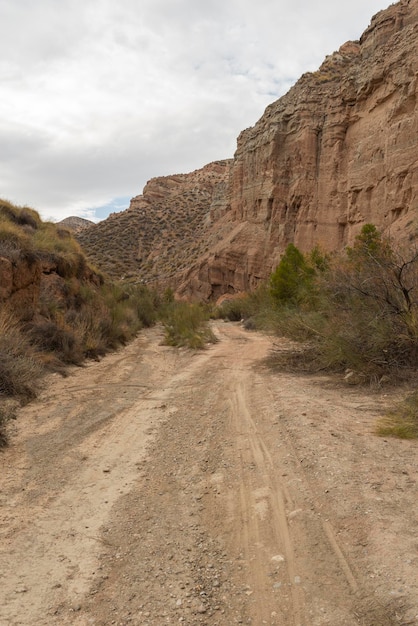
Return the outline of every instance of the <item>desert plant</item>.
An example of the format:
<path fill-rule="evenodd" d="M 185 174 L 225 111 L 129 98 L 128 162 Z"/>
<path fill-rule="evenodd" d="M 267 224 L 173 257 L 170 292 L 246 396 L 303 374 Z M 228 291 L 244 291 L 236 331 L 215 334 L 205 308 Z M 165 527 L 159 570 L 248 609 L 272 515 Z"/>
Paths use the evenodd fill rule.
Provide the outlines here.
<path fill-rule="evenodd" d="M 418 391 L 415 391 L 407 397 L 378 421 L 376 429 L 377 434 L 384 436 L 392 436 L 405 439 L 418 439 Z"/>
<path fill-rule="evenodd" d="M 20 403 L 24 403 L 34 398 L 37 392 L 39 382 L 44 370 L 21 327 L 12 314 L 3 308 L 0 311 L 0 447 L 7 444 L 7 423 L 13 418 Z"/>
<path fill-rule="evenodd" d="M 313 283 L 315 273 L 313 267 L 309 265 L 304 256 L 295 245 L 291 243 L 287 246 L 286 250 L 277 267 L 270 278 L 270 288 L 272 297 L 276 300 L 279 305 L 289 304 L 296 305 L 300 303 L 304 296 L 304 292 L 309 291 Z"/>
<path fill-rule="evenodd" d="M 406 252 L 393 246 L 389 240 L 382 237 L 372 225 L 365 225 L 353 246 L 344 257 L 336 259 L 327 277 L 326 291 L 328 297 L 327 312 L 330 328 L 326 337 L 338 345 L 342 356 L 341 365 L 360 367 L 376 375 L 403 370 L 416 365 L 418 353 L 418 251 Z"/>
<path fill-rule="evenodd" d="M 359 381 L 378 382 L 384 374 L 393 378 L 407 376 L 411 368 L 415 368 L 418 358 L 418 251 L 397 248 L 371 224 L 366 224 L 356 238 L 352 247 L 330 258 L 315 251 L 304 257 L 294 247 L 290 248 L 270 281 L 270 290 L 276 306 L 275 328 L 276 332 L 300 341 L 309 341 L 309 349 L 305 351 L 306 360 L 298 350 L 297 362 L 302 364 L 304 369 L 355 370 Z"/>
<path fill-rule="evenodd" d="M 35 353 L 27 337 L 19 324 L 14 318 L 11 312 L 2 309 L 0 312 L 0 396 L 16 396 L 25 401 L 35 397 L 39 379 L 42 374 L 42 369 L 37 361 Z"/>
<path fill-rule="evenodd" d="M 173 346 L 181 346 L 196 349 L 202 349 L 209 343 L 214 343 L 216 339 L 208 323 L 209 313 L 204 307 L 198 304 L 179 301 L 170 303 L 163 309 L 162 321 L 165 332 L 165 344 Z"/>

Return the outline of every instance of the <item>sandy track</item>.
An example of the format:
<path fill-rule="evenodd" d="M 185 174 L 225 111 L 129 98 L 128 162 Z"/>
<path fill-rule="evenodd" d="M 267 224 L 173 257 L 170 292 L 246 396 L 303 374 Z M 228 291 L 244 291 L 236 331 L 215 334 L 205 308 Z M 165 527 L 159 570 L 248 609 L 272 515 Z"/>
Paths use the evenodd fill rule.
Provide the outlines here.
<path fill-rule="evenodd" d="M 300 377 L 270 372 L 262 364 L 271 346 L 270 338 L 219 322 L 215 325 L 220 342 L 199 354 L 163 347 L 158 329 L 151 329 L 120 353 L 74 371 L 67 379 L 53 377 L 41 398 L 23 411 L 16 425 L 12 446 L 2 454 L 0 540 L 0 626 L 74 624 L 159 626 L 169 624 L 320 626 L 418 624 L 417 459 L 415 443 L 379 439 L 371 433 L 374 421 L 389 397 L 337 386 L 324 377 Z"/>

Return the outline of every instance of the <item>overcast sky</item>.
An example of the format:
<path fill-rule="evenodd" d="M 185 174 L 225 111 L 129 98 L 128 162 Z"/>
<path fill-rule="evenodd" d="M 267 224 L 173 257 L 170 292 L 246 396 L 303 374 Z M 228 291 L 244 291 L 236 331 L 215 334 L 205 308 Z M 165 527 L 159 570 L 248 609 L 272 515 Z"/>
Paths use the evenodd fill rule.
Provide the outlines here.
<path fill-rule="evenodd" d="M 96 221 L 128 207 L 130 197 L 140 194 L 147 180 L 155 176 L 192 171 L 213 160 L 233 157 L 239 132 L 257 122 L 267 105 L 285 93 L 303 72 L 316 70 L 325 57 L 349 39 L 358 39 L 376 12 L 389 6 L 390 0 L 227 0 L 0 0 L 0 197 L 38 209 L 44 219 L 58 220 L 73 214 Z"/>

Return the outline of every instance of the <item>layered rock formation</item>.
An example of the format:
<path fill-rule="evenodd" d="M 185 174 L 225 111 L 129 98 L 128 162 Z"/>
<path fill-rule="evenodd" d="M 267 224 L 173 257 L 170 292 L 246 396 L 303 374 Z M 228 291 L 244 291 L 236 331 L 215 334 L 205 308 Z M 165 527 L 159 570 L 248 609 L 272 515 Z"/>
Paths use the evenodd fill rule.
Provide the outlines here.
<path fill-rule="evenodd" d="M 417 99 L 418 51 L 418 0 L 402 0 L 375 16 L 359 41 L 346 43 L 336 52 L 325 59 L 318 71 L 305 74 L 286 95 L 269 106 L 258 123 L 240 134 L 234 159 L 229 168 L 228 184 L 221 187 L 222 193 L 208 199 L 206 210 L 199 214 L 199 226 L 195 232 L 196 254 L 188 255 L 171 276 L 180 295 L 213 300 L 225 293 L 234 293 L 252 289 L 272 271 L 290 241 L 306 252 L 317 244 L 326 250 L 335 250 L 351 243 L 363 224 L 371 222 L 397 239 L 414 239 L 418 230 L 417 208 L 418 180 L 418 122 Z M 158 195 L 152 195 L 149 188 L 144 191 L 147 212 L 157 210 L 168 216 L 173 212 L 173 192 L 167 187 Z M 162 229 L 159 237 L 154 233 L 152 242 L 161 241 L 160 253 L 171 236 Z M 176 198 L 182 197 L 181 180 L 176 180 Z M 133 199 L 130 212 L 144 201 Z"/>
<path fill-rule="evenodd" d="M 418 48 L 418 0 L 402 0 L 375 16 L 358 42 L 348 42 L 327 58 L 317 72 L 305 74 L 285 96 L 269 106 L 257 124 L 240 134 L 231 174 L 230 188 L 223 219 L 227 216 L 231 224 L 230 236 L 185 276 L 180 292 L 208 298 L 224 293 L 251 289 L 274 268 L 288 243 L 293 241 L 301 250 L 308 251 L 318 244 L 326 250 L 334 250 L 351 243 L 363 224 L 370 222 L 399 239 L 414 238 L 418 228 L 417 200 L 418 188 L 418 119 L 417 102 Z"/>

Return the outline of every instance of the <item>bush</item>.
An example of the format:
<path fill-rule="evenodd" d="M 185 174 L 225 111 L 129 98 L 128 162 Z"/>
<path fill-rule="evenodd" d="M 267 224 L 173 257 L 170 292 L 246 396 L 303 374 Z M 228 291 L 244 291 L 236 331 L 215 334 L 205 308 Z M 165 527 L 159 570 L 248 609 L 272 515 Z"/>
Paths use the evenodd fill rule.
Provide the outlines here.
<path fill-rule="evenodd" d="M 202 349 L 209 343 L 214 343 L 216 339 L 208 324 L 209 314 L 203 307 L 197 304 L 191 304 L 184 302 L 172 302 L 165 307 L 162 320 L 165 331 L 165 344 L 172 346 L 181 346 L 196 349 Z"/>
<path fill-rule="evenodd" d="M 0 216 L 0 247 L 11 251 L 14 250 L 19 250 L 21 251 L 30 250 L 32 247 L 30 236 L 16 224 L 4 219 Z"/>
<path fill-rule="evenodd" d="M 32 347 L 17 322 L 13 319 L 12 315 L 3 309 L 0 313 L 0 447 L 7 444 L 7 422 L 14 417 L 19 403 L 25 403 L 34 398 L 37 393 L 39 380 L 44 371 L 42 365 L 37 359 Z"/>
<path fill-rule="evenodd" d="M 305 258 L 294 246 L 288 247 L 286 254 L 270 281 L 270 289 L 275 310 L 274 327 L 276 332 L 300 341 L 310 341 L 305 360 L 299 351 L 297 361 L 306 368 L 342 371 L 349 368 L 357 374 L 356 379 L 376 383 L 386 374 L 395 379 L 409 376 L 411 369 L 415 369 L 418 361 L 418 251 L 404 251 L 393 246 L 390 240 L 382 236 L 372 224 L 366 224 L 356 239 L 353 247 L 331 258 L 326 257 L 316 250 Z M 280 355 L 282 361 L 287 359 Z"/>
<path fill-rule="evenodd" d="M 272 297 L 280 305 L 288 304 L 295 305 L 300 304 L 306 292 L 309 292 L 312 287 L 315 271 L 308 263 L 303 255 L 294 244 L 289 244 L 278 266 L 271 276 L 270 281 L 270 289 Z"/>
<path fill-rule="evenodd" d="M 28 226 L 35 230 L 42 224 L 41 219 L 38 213 L 34 210 L 28 207 L 18 207 L 5 200 L 1 199 L 0 202 L 0 218 L 15 224 L 22 226 Z"/>
<path fill-rule="evenodd" d="M 29 336 L 33 344 L 40 350 L 44 352 L 52 352 L 62 362 L 68 364 L 80 364 L 84 356 L 81 343 L 76 332 L 63 322 L 60 324 L 58 320 L 51 320 L 43 319 L 30 324 L 29 329 Z"/>
<path fill-rule="evenodd" d="M 416 366 L 418 353 L 418 253 L 406 253 L 393 247 L 390 241 L 382 237 L 373 225 L 365 225 L 352 248 L 347 250 L 345 257 L 336 259 L 323 287 L 327 296 L 327 307 L 325 312 L 328 320 L 328 328 L 324 337 L 325 344 L 338 356 L 334 348 L 338 347 L 339 356 L 334 360 L 343 366 L 352 367 L 364 371 L 369 379 L 387 374 L 399 375 Z"/>
<path fill-rule="evenodd" d="M 25 401 L 34 398 L 36 395 L 39 379 L 42 374 L 42 368 L 37 361 L 35 353 L 27 338 L 18 324 L 13 318 L 11 314 L 3 310 L 0 313 L 0 396 L 16 396 Z"/>

